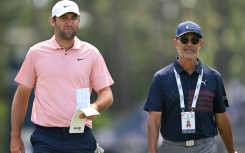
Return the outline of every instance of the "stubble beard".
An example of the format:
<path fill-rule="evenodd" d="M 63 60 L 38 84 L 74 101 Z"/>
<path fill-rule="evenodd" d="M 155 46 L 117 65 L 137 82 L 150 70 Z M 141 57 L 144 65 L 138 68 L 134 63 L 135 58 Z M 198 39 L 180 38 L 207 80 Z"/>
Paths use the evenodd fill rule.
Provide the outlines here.
<path fill-rule="evenodd" d="M 61 37 L 65 40 L 70 40 L 74 38 L 76 34 L 76 31 L 70 33 L 63 31 L 61 33 Z"/>

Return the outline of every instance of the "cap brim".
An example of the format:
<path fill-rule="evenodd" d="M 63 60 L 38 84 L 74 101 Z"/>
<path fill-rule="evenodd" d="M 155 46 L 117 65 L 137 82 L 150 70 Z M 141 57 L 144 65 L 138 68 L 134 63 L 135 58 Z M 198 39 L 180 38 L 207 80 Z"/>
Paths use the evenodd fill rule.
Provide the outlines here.
<path fill-rule="evenodd" d="M 80 13 L 76 12 L 72 10 L 68 10 L 61 12 L 53 16 L 61 17 L 59 16 L 61 16 L 67 13 L 74 13 L 80 16 Z"/>
<path fill-rule="evenodd" d="M 185 32 L 184 32 L 178 35 L 176 38 L 180 37 L 185 34 L 190 33 L 194 33 L 195 34 L 200 38 L 201 38 L 203 37 L 199 34 L 195 32 L 191 31 L 187 31 Z"/>

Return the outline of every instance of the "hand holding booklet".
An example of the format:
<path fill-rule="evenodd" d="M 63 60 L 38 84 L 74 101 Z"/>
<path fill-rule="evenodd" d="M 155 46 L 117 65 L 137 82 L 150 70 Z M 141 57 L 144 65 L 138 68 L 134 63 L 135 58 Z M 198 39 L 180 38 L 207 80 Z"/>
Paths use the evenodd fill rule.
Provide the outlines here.
<path fill-rule="evenodd" d="M 80 89 L 77 89 L 76 94 L 77 103 L 76 107 L 76 111 L 72 119 L 70 126 L 69 133 L 83 133 L 84 131 L 84 130 L 86 119 L 81 119 L 79 118 L 80 114 L 84 113 L 86 116 L 99 115 L 99 113 L 94 107 L 90 107 L 90 92 L 89 88 L 84 88 Z"/>

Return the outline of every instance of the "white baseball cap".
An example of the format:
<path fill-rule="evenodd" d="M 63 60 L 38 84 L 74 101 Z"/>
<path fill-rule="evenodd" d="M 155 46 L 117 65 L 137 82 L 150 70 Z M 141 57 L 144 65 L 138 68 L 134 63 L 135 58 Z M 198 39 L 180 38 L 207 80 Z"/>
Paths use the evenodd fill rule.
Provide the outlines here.
<path fill-rule="evenodd" d="M 70 12 L 77 13 L 75 14 L 80 15 L 79 11 L 79 7 L 78 6 L 75 2 L 68 0 L 63 0 L 58 2 L 53 6 L 52 11 L 52 17 L 56 16 L 59 17 L 64 14 Z"/>

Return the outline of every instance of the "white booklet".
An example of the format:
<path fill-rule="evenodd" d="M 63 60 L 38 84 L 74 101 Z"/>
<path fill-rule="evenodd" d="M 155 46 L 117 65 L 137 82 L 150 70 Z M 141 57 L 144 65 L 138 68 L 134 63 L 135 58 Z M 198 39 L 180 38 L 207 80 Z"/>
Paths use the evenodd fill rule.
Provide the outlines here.
<path fill-rule="evenodd" d="M 88 88 L 83 88 L 81 89 L 77 89 L 76 92 L 76 98 L 77 102 L 76 109 L 77 110 L 74 115 L 71 122 L 70 126 L 69 133 L 83 133 L 84 131 L 84 130 L 86 119 L 81 119 L 79 118 L 80 114 L 84 113 L 86 116 L 99 115 L 99 113 L 94 107 L 90 107 L 90 89 Z"/>

